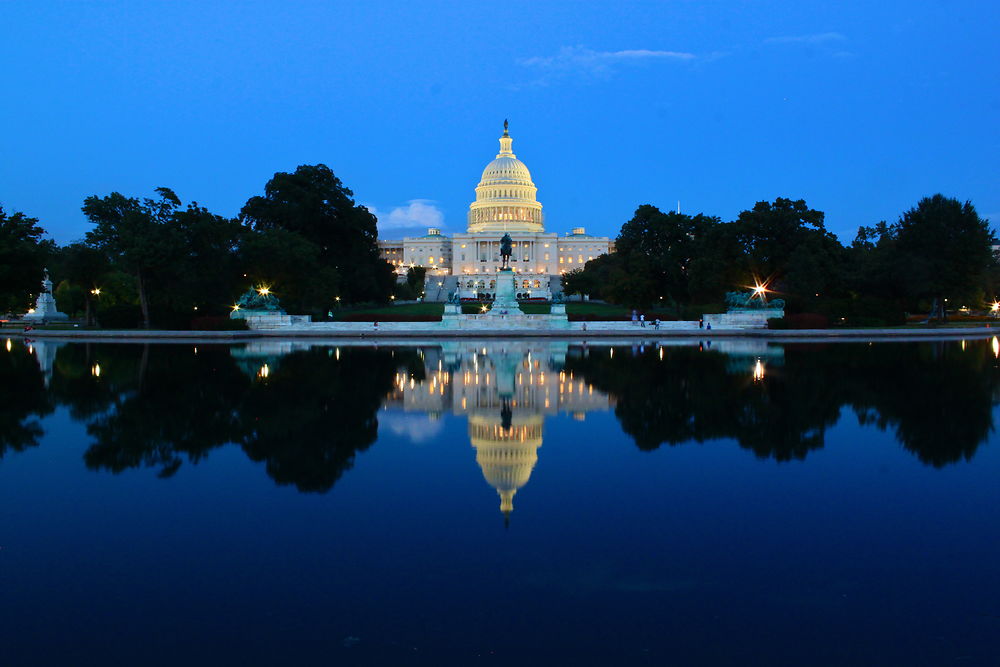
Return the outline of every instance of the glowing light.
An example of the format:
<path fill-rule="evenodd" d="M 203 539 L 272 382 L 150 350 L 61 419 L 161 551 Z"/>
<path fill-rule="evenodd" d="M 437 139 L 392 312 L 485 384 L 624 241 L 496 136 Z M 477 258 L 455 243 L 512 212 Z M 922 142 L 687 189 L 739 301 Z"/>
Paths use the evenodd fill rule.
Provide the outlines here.
<path fill-rule="evenodd" d="M 240 310 L 240 306 L 238 304 L 234 304 L 232 307 L 232 309 L 234 312 Z"/>
<path fill-rule="evenodd" d="M 30 308 L 28 311 L 28 314 L 32 314 L 36 311 L 35 310 L 34 308 Z"/>
<path fill-rule="evenodd" d="M 486 305 L 483 305 L 481 308 L 481 312 L 486 313 L 488 309 Z"/>
<path fill-rule="evenodd" d="M 1000 310 L 1000 302 L 996 301 L 994 301 L 991 305 L 991 312 L 996 313 Z"/>
<path fill-rule="evenodd" d="M 1000 341 L 995 335 L 992 340 L 992 348 L 995 358 L 1000 358 Z"/>
<path fill-rule="evenodd" d="M 101 289 L 99 288 L 95 288 L 91 290 L 91 293 L 96 296 L 99 296 L 101 293 Z"/>
<path fill-rule="evenodd" d="M 269 295 L 270 293 L 270 288 L 267 286 L 262 286 L 257 290 L 260 295 L 265 296 Z"/>
<path fill-rule="evenodd" d="M 258 373 L 258 376 L 263 379 L 265 379 L 269 377 L 270 370 L 268 365 L 265 362 L 261 367 Z"/>
<path fill-rule="evenodd" d="M 6 341 L 6 349 L 9 353 L 12 349 L 12 341 L 9 337 Z"/>
<path fill-rule="evenodd" d="M 101 374 L 101 368 L 99 364 L 95 363 L 92 368 L 91 371 L 92 375 L 96 378 L 99 378 Z"/>
<path fill-rule="evenodd" d="M 764 284 L 757 283 L 753 289 L 754 294 L 757 296 L 762 296 L 766 291 L 766 285 Z"/>
<path fill-rule="evenodd" d="M 764 377 L 764 367 L 760 359 L 757 359 L 756 363 L 753 370 L 753 379 L 755 382 L 762 381 Z"/>
<path fill-rule="evenodd" d="M 340 296 L 336 296 L 335 299 L 335 301 L 340 302 L 341 298 Z"/>

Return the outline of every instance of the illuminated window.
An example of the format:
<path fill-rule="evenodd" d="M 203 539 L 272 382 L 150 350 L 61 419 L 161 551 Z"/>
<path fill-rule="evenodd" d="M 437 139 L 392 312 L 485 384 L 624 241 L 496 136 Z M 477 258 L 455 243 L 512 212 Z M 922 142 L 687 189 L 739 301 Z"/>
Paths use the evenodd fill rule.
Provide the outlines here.
<path fill-rule="evenodd" d="M 564 263 L 564 258 L 560 257 L 559 259 L 559 263 L 562 264 Z"/>

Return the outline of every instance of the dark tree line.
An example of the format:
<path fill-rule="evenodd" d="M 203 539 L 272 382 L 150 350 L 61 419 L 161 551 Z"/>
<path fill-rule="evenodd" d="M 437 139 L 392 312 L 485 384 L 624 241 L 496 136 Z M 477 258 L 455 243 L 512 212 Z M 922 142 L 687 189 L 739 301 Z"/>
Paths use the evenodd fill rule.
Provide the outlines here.
<path fill-rule="evenodd" d="M 376 218 L 364 207 L 356 204 L 351 193 L 326 165 L 299 166 L 293 173 L 278 173 L 266 184 L 264 194 L 250 198 L 235 220 L 213 213 L 195 202 L 184 203 L 170 188 L 156 188 L 154 197 L 134 198 L 115 192 L 87 197 L 81 210 L 93 226 L 83 240 L 60 248 L 41 238 L 44 233 L 35 220 L 18 213 L 7 217 L 0 208 L 0 310 L 22 313 L 31 306 L 38 289 L 43 266 L 49 266 L 60 310 L 106 326 L 189 327 L 194 319 L 225 316 L 238 295 L 255 286 L 267 285 L 290 311 L 322 316 L 337 303 L 386 302 L 395 284 L 392 267 L 378 256 Z"/>
<path fill-rule="evenodd" d="M 153 468 L 164 479 L 226 445 L 239 446 L 250 459 L 261 463 L 274 482 L 309 492 L 327 492 L 378 437 L 378 412 L 400 369 L 420 381 L 426 368 L 415 349 L 345 348 L 338 354 L 325 347 L 270 357 L 230 350 L 228 346 L 190 346 L 73 344 L 59 348 L 48 388 L 35 359 L 22 345 L 0 355 L 0 373 L 12 380 L 0 388 L 6 407 L 0 422 L 0 457 L 36 446 L 43 434 L 41 418 L 64 405 L 72 418 L 85 424 L 90 441 L 83 458 L 89 468 L 117 473 L 136 468 Z M 939 467 L 971 458 L 994 430 L 994 411 L 1000 396 L 1000 367 L 987 341 L 975 341 L 964 347 L 952 342 L 813 345 L 786 345 L 781 356 L 763 358 L 763 376 L 754 377 L 755 358 L 690 347 L 637 348 L 610 356 L 605 348 L 569 354 L 564 369 L 612 397 L 622 430 L 643 450 L 731 439 L 758 457 L 780 461 L 798 460 L 825 446 L 827 432 L 849 408 L 861 423 L 892 432 L 899 444 L 925 464 Z"/>
<path fill-rule="evenodd" d="M 567 358 L 567 369 L 615 398 L 615 413 L 625 431 L 641 450 L 729 438 L 760 457 L 784 461 L 804 458 L 811 451 L 824 447 L 826 431 L 840 420 L 842 406 L 851 408 L 860 422 L 893 431 L 898 441 L 924 463 L 937 467 L 970 458 L 994 430 L 993 415 L 1000 384 L 1000 367 L 986 341 L 971 343 L 966 350 L 954 342 L 811 345 L 785 345 L 783 359 L 770 362 L 765 358 L 763 378 L 753 379 L 754 356 L 736 357 L 698 348 L 666 348 L 661 359 L 655 348 L 610 356 L 603 350 Z"/>
<path fill-rule="evenodd" d="M 846 247 L 826 229 L 823 212 L 809 208 L 805 202 L 779 198 L 772 202 L 759 202 L 729 223 L 712 216 L 664 212 L 651 205 L 640 206 L 618 235 L 615 253 L 597 258 L 565 277 L 566 292 L 590 295 L 632 307 L 665 306 L 675 308 L 679 316 L 689 304 L 720 304 L 726 292 L 764 284 L 787 300 L 789 312 L 806 311 L 853 318 L 882 317 L 899 320 L 904 312 L 928 312 L 943 318 L 946 298 L 953 304 L 980 308 L 995 297 L 1000 275 L 991 246 L 996 242 L 987 220 L 981 219 L 971 204 L 937 195 L 923 199 L 913 208 L 903 213 L 898 222 L 860 228 L 854 242 Z"/>

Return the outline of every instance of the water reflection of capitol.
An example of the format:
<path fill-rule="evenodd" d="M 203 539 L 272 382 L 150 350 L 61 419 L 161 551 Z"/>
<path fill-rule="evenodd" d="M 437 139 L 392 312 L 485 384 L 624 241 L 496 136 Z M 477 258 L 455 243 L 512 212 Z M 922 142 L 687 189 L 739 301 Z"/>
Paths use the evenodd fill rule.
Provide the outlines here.
<path fill-rule="evenodd" d="M 426 372 L 422 378 L 404 369 L 398 370 L 393 391 L 387 398 L 386 407 L 425 413 L 433 418 L 447 412 L 467 416 L 469 438 L 486 481 L 497 490 L 500 497 L 500 509 L 507 517 L 513 509 L 513 497 L 528 481 L 538 458 L 537 450 L 542 445 L 545 417 L 567 412 L 580 420 L 589 411 L 610 409 L 613 400 L 563 369 L 568 349 L 566 342 L 497 342 L 481 343 L 456 341 L 420 350 Z"/>

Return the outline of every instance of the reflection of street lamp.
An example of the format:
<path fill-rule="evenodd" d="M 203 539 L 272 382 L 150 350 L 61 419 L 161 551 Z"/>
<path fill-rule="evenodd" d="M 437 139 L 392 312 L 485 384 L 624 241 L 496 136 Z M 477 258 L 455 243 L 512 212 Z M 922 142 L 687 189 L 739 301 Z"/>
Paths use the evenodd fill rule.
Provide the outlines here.
<path fill-rule="evenodd" d="M 992 304 L 990 310 L 994 317 L 996 317 L 998 313 L 999 311 L 1000 313 L 1000 302 L 999 302 L 995 300 Z"/>

